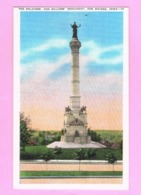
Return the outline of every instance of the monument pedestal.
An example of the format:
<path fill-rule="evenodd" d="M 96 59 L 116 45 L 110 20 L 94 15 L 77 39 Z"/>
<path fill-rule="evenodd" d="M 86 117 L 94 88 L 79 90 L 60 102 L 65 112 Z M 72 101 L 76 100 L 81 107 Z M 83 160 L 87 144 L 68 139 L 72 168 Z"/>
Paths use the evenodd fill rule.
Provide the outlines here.
<path fill-rule="evenodd" d="M 52 143 L 48 145 L 47 144 L 47 148 L 75 148 L 73 149 L 80 148 L 105 148 L 107 147 L 97 142 L 93 142 L 93 141 L 89 143 L 85 144 L 76 143 L 72 142 L 61 142 L 63 141 L 57 142 L 57 141 Z"/>
<path fill-rule="evenodd" d="M 85 112 L 81 109 L 77 111 L 75 109 L 74 111 L 70 109 L 66 110 L 66 111 L 64 115 L 64 129 L 63 127 L 62 132 L 61 141 L 66 142 L 71 142 L 83 144 L 90 143 L 91 141 L 91 140 L 90 136 L 88 136 L 87 119 L 87 114 L 85 110 Z"/>
<path fill-rule="evenodd" d="M 84 144 L 91 143 L 91 136 L 82 136 L 78 137 L 72 136 L 67 136 L 63 135 L 62 137 L 61 135 L 61 142 L 71 142 L 79 144 Z"/>

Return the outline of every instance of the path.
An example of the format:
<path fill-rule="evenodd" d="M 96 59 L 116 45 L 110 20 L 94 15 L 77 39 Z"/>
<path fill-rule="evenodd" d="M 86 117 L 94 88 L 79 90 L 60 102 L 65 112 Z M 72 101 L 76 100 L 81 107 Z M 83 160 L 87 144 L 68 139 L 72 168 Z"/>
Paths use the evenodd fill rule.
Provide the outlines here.
<path fill-rule="evenodd" d="M 50 179 L 20 179 L 20 184 L 122 184 L 122 178 L 76 178 L 78 179 L 74 178 L 73 178 L 57 179 L 56 178 L 52 179 L 48 178 Z"/>
<path fill-rule="evenodd" d="M 20 163 L 20 170 L 25 171 L 44 171 L 48 170 L 57 171 L 78 171 L 79 169 L 79 164 L 43 164 L 45 163 L 41 164 L 29 164 L 25 163 L 27 164 L 22 163 L 21 165 Z M 90 164 L 92 163 L 85 164 L 81 164 L 80 162 L 80 170 L 83 171 L 113 171 L 113 165 L 109 164 Z M 115 164 L 114 166 L 114 170 L 117 171 L 122 171 L 122 164 Z"/>

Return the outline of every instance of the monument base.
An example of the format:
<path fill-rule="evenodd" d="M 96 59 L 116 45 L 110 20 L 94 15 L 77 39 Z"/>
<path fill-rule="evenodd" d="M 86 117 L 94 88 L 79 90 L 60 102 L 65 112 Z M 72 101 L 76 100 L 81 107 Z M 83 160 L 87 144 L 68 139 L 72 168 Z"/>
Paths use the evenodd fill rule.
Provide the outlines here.
<path fill-rule="evenodd" d="M 55 141 L 57 142 L 52 142 L 51 144 L 47 145 L 47 148 L 54 148 L 58 147 L 63 148 L 105 148 L 107 147 L 97 142 L 95 142 L 91 141 L 91 142 L 87 144 L 83 144 L 71 142 L 61 142 Z"/>
<path fill-rule="evenodd" d="M 62 136 L 61 137 L 61 142 L 71 142 L 79 144 L 86 144 L 91 143 L 91 136 L 68 136 L 64 135 Z"/>

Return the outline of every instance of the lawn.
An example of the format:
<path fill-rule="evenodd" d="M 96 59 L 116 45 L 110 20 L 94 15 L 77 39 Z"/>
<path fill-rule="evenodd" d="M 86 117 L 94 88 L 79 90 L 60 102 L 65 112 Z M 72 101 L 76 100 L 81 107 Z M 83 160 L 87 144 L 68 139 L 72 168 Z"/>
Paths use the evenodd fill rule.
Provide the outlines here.
<path fill-rule="evenodd" d="M 49 149 L 45 146 L 26 146 L 25 149 L 25 151 L 21 151 L 20 155 L 20 159 L 23 160 L 29 160 L 38 159 L 42 159 L 43 154 L 47 152 L 47 150 L 51 150 L 52 152 L 54 151 L 53 149 Z M 118 160 L 122 160 L 122 154 L 120 149 L 104 148 L 100 148 L 98 149 L 93 149 L 96 153 L 94 160 L 106 160 L 109 153 L 114 153 L 116 156 Z M 75 159 L 75 149 L 62 149 L 62 153 L 58 155 L 58 159 L 67 160 Z M 56 159 L 56 157 L 55 155 L 53 159 Z M 88 158 L 87 158 L 88 160 L 90 159 Z"/>
<path fill-rule="evenodd" d="M 26 152 L 34 154 L 39 154 L 44 153 L 48 150 L 47 149 L 46 145 L 41 145 L 43 146 L 26 146 L 25 149 Z"/>
<path fill-rule="evenodd" d="M 123 131 L 121 130 L 96 130 L 95 132 L 100 135 L 100 136 L 102 139 L 103 140 L 107 140 L 111 142 L 118 142 L 122 141 L 123 137 Z"/>
<path fill-rule="evenodd" d="M 120 171 L 97 171 L 93 172 L 85 171 L 21 171 L 20 174 L 21 177 L 39 176 L 57 176 L 59 177 L 64 176 L 68 177 L 66 176 L 75 176 L 73 177 L 78 176 L 122 176 L 122 172 Z"/>

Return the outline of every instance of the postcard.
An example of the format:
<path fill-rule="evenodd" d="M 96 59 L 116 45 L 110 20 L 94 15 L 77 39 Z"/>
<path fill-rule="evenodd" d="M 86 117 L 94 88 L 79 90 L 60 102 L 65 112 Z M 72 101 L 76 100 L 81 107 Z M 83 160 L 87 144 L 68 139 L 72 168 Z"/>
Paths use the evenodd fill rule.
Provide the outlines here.
<path fill-rule="evenodd" d="M 119 194 L 131 194 L 140 192 L 139 181 L 139 161 L 138 154 L 140 150 L 138 129 L 140 112 L 139 105 L 140 94 L 136 95 L 139 83 L 139 61 L 138 50 L 140 52 L 138 20 L 140 12 L 134 12 L 140 7 L 131 3 L 125 4 L 105 3 L 82 3 L 71 5 L 71 3 L 51 4 L 37 1 L 30 3 L 25 1 L 21 3 L 11 3 L 2 2 L 2 9 L 6 11 L 1 13 L 1 18 L 6 18 L 6 21 L 0 21 L 3 27 L 1 31 L 2 45 L 6 47 L 7 56 L 1 46 L 2 62 L 2 71 L 1 75 L 3 86 L 3 91 L 1 97 L 3 114 L 1 114 L 3 134 L 0 139 L 2 158 L 0 166 L 1 170 L 1 180 L 0 193 L 13 195 L 20 194 L 68 194 Z M 9 147 L 9 153 L 6 152 Z"/>
<path fill-rule="evenodd" d="M 128 88 L 129 84 L 128 80 L 129 76 L 128 51 L 129 45 L 128 32 L 128 8 L 76 7 L 16 7 L 14 10 L 14 58 L 15 98 L 15 134 L 14 138 L 15 148 L 15 167 L 14 172 L 16 176 L 14 181 L 19 182 L 19 186 L 26 188 L 26 184 L 40 184 L 41 188 L 62 188 L 78 188 L 79 184 L 83 184 L 82 188 L 97 188 L 105 188 L 126 189 L 128 185 L 128 154 L 129 148 L 128 144 L 129 140 L 128 115 Z M 17 155 L 17 144 L 19 147 L 19 155 Z M 20 155 L 20 163 L 18 161 Z"/>

